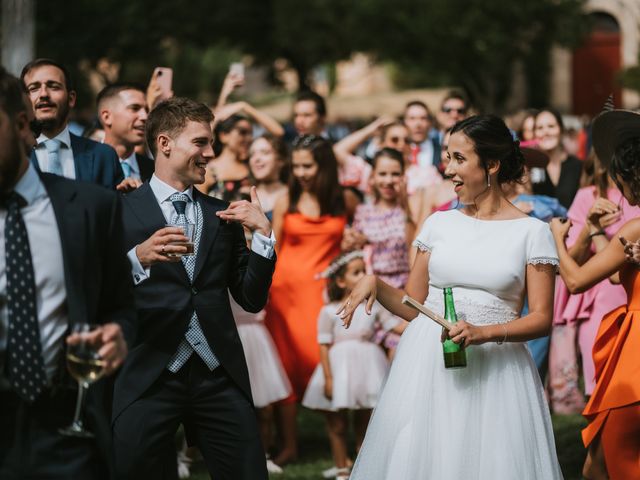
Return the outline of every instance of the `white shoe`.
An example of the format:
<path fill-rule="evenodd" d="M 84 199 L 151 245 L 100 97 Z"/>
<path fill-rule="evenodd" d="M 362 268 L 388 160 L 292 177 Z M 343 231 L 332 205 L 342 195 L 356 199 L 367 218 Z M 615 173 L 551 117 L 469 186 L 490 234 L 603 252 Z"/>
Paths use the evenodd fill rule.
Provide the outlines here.
<path fill-rule="evenodd" d="M 283 469 L 272 461 L 271 459 L 267 457 L 266 462 L 267 470 L 269 473 L 276 474 L 281 474 L 283 473 Z"/>
<path fill-rule="evenodd" d="M 336 473 L 335 480 L 349 480 L 350 474 L 350 469 L 348 468 L 339 468 L 341 469 L 336 469 Z"/>
<path fill-rule="evenodd" d="M 181 479 L 186 479 L 190 477 L 190 468 L 188 464 L 183 462 L 179 460 L 177 465 L 178 471 L 178 477 Z"/>
<path fill-rule="evenodd" d="M 335 478 L 338 473 L 338 469 L 336 466 L 332 466 L 332 467 L 323 471 L 322 474 L 323 478 L 328 479 L 330 479 Z"/>
<path fill-rule="evenodd" d="M 178 453 L 177 457 L 177 461 L 178 477 L 181 479 L 186 479 L 190 477 L 190 466 L 192 462 L 190 458 L 182 451 Z"/>

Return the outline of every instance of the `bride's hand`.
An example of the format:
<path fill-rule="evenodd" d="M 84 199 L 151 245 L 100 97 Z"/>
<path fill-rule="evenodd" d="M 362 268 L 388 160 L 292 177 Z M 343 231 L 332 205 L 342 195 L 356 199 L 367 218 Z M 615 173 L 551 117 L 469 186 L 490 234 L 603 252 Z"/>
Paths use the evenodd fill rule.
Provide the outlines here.
<path fill-rule="evenodd" d="M 345 328 L 349 328 L 353 314 L 358 305 L 367 299 L 366 307 L 365 309 L 367 314 L 370 314 L 377 295 L 376 278 L 374 275 L 367 275 L 359 280 L 348 297 L 342 302 L 336 313 L 342 320 Z"/>
<path fill-rule="evenodd" d="M 487 340 L 483 327 L 473 325 L 462 320 L 458 320 L 451 328 L 448 333 L 448 336 L 454 343 L 461 344 L 466 348 L 470 345 L 479 345 L 487 342 Z"/>

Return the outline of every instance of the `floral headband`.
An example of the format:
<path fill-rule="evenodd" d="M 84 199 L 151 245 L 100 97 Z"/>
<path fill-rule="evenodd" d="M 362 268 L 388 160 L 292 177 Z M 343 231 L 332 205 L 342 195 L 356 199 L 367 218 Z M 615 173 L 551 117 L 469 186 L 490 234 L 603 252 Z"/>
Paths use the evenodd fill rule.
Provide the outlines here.
<path fill-rule="evenodd" d="M 364 252 L 360 250 L 356 250 L 340 256 L 338 258 L 331 262 L 327 269 L 320 273 L 316 275 L 316 279 L 325 278 L 330 278 L 334 276 L 342 267 L 346 265 L 353 260 L 359 258 L 364 258 Z"/>

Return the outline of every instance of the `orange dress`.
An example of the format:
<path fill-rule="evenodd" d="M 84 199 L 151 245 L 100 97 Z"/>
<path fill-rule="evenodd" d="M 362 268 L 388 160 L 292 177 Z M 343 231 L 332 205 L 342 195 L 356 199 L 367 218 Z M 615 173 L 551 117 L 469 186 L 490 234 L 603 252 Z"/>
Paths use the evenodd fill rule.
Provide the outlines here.
<path fill-rule="evenodd" d="M 306 216 L 300 213 L 287 213 L 284 218 L 282 238 L 278 239 L 281 246 L 279 252 L 267 307 L 265 323 L 271 333 L 292 386 L 294 395 L 288 401 L 301 400 L 309 380 L 319 360 L 319 350 L 317 338 L 317 319 L 324 302 L 323 293 L 326 281 L 316 278 L 340 252 L 340 245 L 346 223 L 346 217 L 325 215 L 315 218 Z"/>
<path fill-rule="evenodd" d="M 583 443 L 587 446 L 599 435 L 610 480 L 626 480 L 640 477 L 640 271 L 635 266 L 627 265 L 621 271 L 621 279 L 628 296 L 627 304 L 612 311 L 603 318 L 593 347 L 593 353 L 596 375 L 596 385 L 590 400 L 583 413 L 590 423 L 582 432 Z"/>

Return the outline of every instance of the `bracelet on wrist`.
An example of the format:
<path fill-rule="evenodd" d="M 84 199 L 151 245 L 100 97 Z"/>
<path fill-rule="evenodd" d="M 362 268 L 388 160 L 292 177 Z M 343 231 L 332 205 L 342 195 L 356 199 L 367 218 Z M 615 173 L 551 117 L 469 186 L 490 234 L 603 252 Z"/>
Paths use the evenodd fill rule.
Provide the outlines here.
<path fill-rule="evenodd" d="M 602 235 L 605 236 L 606 234 L 607 233 L 603 230 L 600 230 L 589 234 L 589 238 L 593 238 L 593 237 Z"/>
<path fill-rule="evenodd" d="M 501 324 L 504 329 L 504 336 L 502 340 L 496 341 L 497 346 L 498 345 L 502 345 L 505 341 L 506 342 L 508 334 L 508 331 L 506 323 L 502 324 Z"/>

